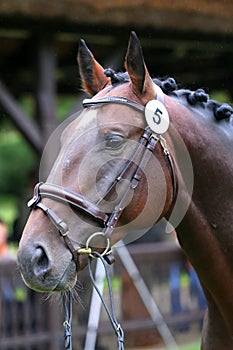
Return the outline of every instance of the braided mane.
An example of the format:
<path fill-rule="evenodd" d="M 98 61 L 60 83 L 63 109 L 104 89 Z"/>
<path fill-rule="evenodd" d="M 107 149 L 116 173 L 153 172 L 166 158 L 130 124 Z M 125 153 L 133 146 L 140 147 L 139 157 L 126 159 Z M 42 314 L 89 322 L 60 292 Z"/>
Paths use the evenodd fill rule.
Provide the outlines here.
<path fill-rule="evenodd" d="M 233 124 L 233 108 L 229 104 L 225 103 L 220 103 L 214 100 L 210 99 L 208 94 L 206 93 L 204 89 L 200 88 L 195 91 L 192 91 L 188 89 L 179 89 L 177 84 L 174 78 L 169 77 L 163 80 L 157 78 L 153 79 L 154 83 L 159 86 L 166 95 L 174 96 L 178 98 L 185 97 L 189 105 L 193 107 L 195 106 L 205 108 L 212 112 L 217 122 L 218 121 L 223 120 L 227 120 Z M 130 81 L 129 77 L 127 72 L 120 72 L 116 73 L 113 69 L 107 68 L 104 72 L 106 76 L 110 77 L 113 87 L 116 85 L 125 83 Z"/>

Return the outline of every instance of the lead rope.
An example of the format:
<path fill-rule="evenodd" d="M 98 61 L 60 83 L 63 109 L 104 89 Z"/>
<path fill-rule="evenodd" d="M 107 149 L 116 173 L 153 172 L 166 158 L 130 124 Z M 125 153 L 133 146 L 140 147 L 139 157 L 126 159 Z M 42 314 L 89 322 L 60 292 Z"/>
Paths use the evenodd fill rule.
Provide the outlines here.
<path fill-rule="evenodd" d="M 113 295 L 110 277 L 107 263 L 105 260 L 104 256 L 97 252 L 92 252 L 88 259 L 88 269 L 92 284 L 100 298 L 114 330 L 117 337 L 118 349 L 119 350 L 124 350 L 124 332 L 121 326 L 118 322 L 116 316 L 115 308 L 114 304 Z M 91 266 L 93 256 L 94 256 L 98 257 L 101 261 L 104 267 L 107 281 L 109 294 L 110 302 L 110 308 L 109 308 L 104 299 L 99 289 L 98 288 L 94 278 Z"/>
<path fill-rule="evenodd" d="M 113 295 L 110 277 L 107 263 L 104 256 L 97 252 L 93 252 L 89 255 L 88 262 L 88 268 L 92 284 L 100 298 L 103 305 L 109 318 L 109 319 L 117 337 L 118 346 L 118 350 L 124 350 L 124 332 L 121 326 L 118 322 L 116 316 L 115 308 L 114 304 Z M 91 267 L 92 263 L 92 258 L 96 257 L 100 259 L 104 267 L 108 286 L 110 302 L 110 308 L 109 308 L 96 284 Z M 64 293 L 62 298 L 65 315 L 65 320 L 63 324 L 64 328 L 64 333 L 65 349 L 72 350 L 72 333 L 71 329 L 72 317 L 72 296 L 70 290 L 68 293 L 68 298 Z"/>
<path fill-rule="evenodd" d="M 68 299 L 67 297 L 64 293 L 62 297 L 62 298 L 65 315 L 65 320 L 63 324 L 64 329 L 64 333 L 65 349 L 70 350 L 72 350 L 72 333 L 71 329 L 72 319 L 72 296 L 70 290 L 68 293 Z"/>

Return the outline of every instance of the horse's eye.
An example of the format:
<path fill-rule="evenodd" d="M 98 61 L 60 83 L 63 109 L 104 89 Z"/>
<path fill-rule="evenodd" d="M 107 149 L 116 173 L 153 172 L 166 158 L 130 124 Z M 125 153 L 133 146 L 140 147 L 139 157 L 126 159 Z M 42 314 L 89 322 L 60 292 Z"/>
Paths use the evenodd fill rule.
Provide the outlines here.
<path fill-rule="evenodd" d="M 118 135 L 114 134 L 116 135 L 108 135 L 105 141 L 105 147 L 109 149 L 119 149 L 122 145 L 124 141 L 124 138 L 122 136 Z"/>

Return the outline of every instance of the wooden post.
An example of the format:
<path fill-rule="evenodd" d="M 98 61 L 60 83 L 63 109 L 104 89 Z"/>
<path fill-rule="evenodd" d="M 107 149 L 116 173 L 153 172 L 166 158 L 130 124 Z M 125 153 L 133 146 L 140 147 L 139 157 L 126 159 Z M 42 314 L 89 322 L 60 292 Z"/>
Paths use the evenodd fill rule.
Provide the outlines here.
<path fill-rule="evenodd" d="M 42 138 L 44 145 L 48 139 L 50 135 L 54 130 L 57 125 L 56 116 L 56 104 L 55 100 L 56 94 L 56 82 L 55 78 L 56 70 L 56 61 L 55 42 L 54 35 L 52 34 L 42 32 L 38 37 L 37 42 L 37 56 L 36 79 L 36 114 L 41 130 Z"/>
<path fill-rule="evenodd" d="M 49 33 L 45 33 L 42 31 L 36 39 L 37 50 L 35 73 L 35 91 L 36 107 L 35 116 L 41 132 L 42 145 L 45 146 L 50 136 L 57 126 L 56 113 L 56 63 L 55 40 L 54 35 Z M 51 164 L 51 159 L 53 159 L 53 149 L 50 148 L 46 150 L 45 156 L 43 156 L 43 166 L 40 167 L 40 181 L 45 181 L 50 170 Z"/>

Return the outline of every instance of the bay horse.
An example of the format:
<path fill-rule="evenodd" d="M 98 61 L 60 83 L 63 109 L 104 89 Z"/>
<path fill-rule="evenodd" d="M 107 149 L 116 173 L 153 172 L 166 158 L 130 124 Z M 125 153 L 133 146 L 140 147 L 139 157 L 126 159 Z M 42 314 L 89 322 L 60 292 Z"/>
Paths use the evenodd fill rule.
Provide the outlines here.
<path fill-rule="evenodd" d="M 80 42 L 78 60 L 83 89 L 92 97 L 83 101 L 84 109 L 64 130 L 61 137 L 61 150 L 45 183 L 40 183 L 35 187 L 34 196 L 29 204 L 32 209 L 21 239 L 18 252 L 18 265 L 25 283 L 34 290 L 52 292 L 69 290 L 74 287 L 79 271 L 86 266 L 88 257 L 94 249 L 107 258 L 112 245 L 123 239 L 133 240 L 162 218 L 167 218 L 167 232 L 175 229 L 180 244 L 197 272 L 207 299 L 208 309 L 205 316 L 201 349 L 206 350 L 233 350 L 233 151 L 232 107 L 210 100 L 204 90 L 192 91 L 178 88 L 173 78 L 162 80 L 151 78 L 145 64 L 141 47 L 136 34 L 132 31 L 129 42 L 125 62 L 125 73 L 116 73 L 111 69 L 104 70 L 87 47 L 84 41 Z"/>

